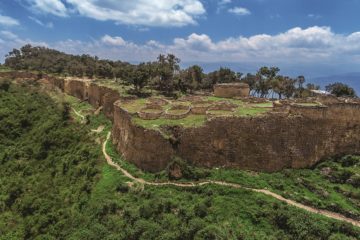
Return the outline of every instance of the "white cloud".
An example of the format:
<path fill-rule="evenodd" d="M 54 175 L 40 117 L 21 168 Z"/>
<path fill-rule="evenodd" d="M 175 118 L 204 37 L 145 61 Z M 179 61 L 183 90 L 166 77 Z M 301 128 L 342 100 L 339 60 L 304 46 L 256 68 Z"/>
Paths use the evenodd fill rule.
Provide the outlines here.
<path fill-rule="evenodd" d="M 34 17 L 30 16 L 28 18 L 36 23 L 41 26 L 48 28 L 53 28 L 54 26 L 55 25 L 51 22 L 49 22 L 45 23 L 38 19 Z"/>
<path fill-rule="evenodd" d="M 33 10 L 40 13 L 45 14 L 52 14 L 60 17 L 64 17 L 68 15 L 68 10 L 65 5 L 61 0 L 26 0 L 30 5 Z"/>
<path fill-rule="evenodd" d="M 102 42 L 109 45 L 118 46 L 124 46 L 126 45 L 126 41 L 121 37 L 115 36 L 117 37 L 112 37 L 108 35 L 106 35 L 101 38 L 101 40 Z"/>
<path fill-rule="evenodd" d="M 195 49 L 201 51 L 205 51 L 212 50 L 215 46 L 210 37 L 205 34 L 197 35 L 199 34 L 194 33 L 190 35 L 189 35 L 187 39 L 177 38 L 174 39 L 174 43 L 173 47 L 186 50 L 189 49 Z"/>
<path fill-rule="evenodd" d="M 322 18 L 322 16 L 317 14 L 308 14 L 307 17 L 313 19 L 318 19 Z"/>
<path fill-rule="evenodd" d="M 220 0 L 218 3 L 218 5 L 224 5 L 229 4 L 233 1 L 231 0 Z"/>
<path fill-rule="evenodd" d="M 113 21 L 122 24 L 148 26 L 174 26 L 178 27 L 196 23 L 196 18 L 202 15 L 206 12 L 204 7 L 200 0 L 155 0 L 157 1 L 141 0 L 122 1 L 116 0 L 27 0 L 31 5 L 32 8 L 38 11 L 64 17 L 71 13 L 77 13 L 83 16 L 103 21 Z"/>
<path fill-rule="evenodd" d="M 11 17 L 2 15 L 0 13 L 0 25 L 9 26 L 15 26 L 20 25 L 19 21 Z"/>
<path fill-rule="evenodd" d="M 4 38 L 10 40 L 16 40 L 20 38 L 15 34 L 9 31 L 2 30 L 4 31 L 0 31 L 0 35 Z"/>
<path fill-rule="evenodd" d="M 142 44 L 132 42 L 119 36 L 115 36 L 105 35 L 96 40 L 86 41 L 69 40 L 47 44 L 52 48 L 74 54 L 87 54 L 96 55 L 102 58 L 135 62 L 155 60 L 159 53 L 173 53 L 182 59 L 182 62 L 213 63 L 225 62 L 236 63 L 239 67 L 250 64 L 256 68 L 260 65 L 278 65 L 280 68 L 291 65 L 293 69 L 298 69 L 305 65 L 312 69 L 316 69 L 318 65 L 326 65 L 330 70 L 339 68 L 340 65 L 348 68 L 351 66 L 359 66 L 360 62 L 360 32 L 356 32 L 346 35 L 334 33 L 329 27 L 323 27 L 316 26 L 303 29 L 298 27 L 289 30 L 285 32 L 273 35 L 265 34 L 260 34 L 247 37 L 241 36 L 235 37 L 231 37 L 218 41 L 213 40 L 211 37 L 205 34 L 198 34 L 194 33 L 184 38 L 175 38 L 172 43 L 168 44 L 152 40 Z M 1 31 L 0 36 L 6 43 L 0 45 L 0 53 L 7 52 L 14 47 L 19 47 L 29 41 L 21 39 L 11 32 L 5 31 Z M 305 71 L 302 74 L 310 74 Z"/>
<path fill-rule="evenodd" d="M 238 15 L 242 16 L 246 15 L 250 15 L 251 13 L 247 8 L 241 7 L 236 7 L 229 9 L 228 12 Z"/>

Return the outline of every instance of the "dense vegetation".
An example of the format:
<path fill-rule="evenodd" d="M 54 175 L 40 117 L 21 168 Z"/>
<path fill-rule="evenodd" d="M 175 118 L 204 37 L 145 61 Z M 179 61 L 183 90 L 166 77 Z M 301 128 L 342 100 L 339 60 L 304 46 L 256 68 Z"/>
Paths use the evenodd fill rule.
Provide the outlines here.
<path fill-rule="evenodd" d="M 347 84 L 336 82 L 337 83 L 330 84 L 325 87 L 327 91 L 331 92 L 333 94 L 338 97 L 343 97 L 341 96 L 350 97 L 356 97 L 356 93 L 354 89 L 348 86 Z"/>
<path fill-rule="evenodd" d="M 42 94 L 19 87 L 12 86 L 8 88 L 6 83 L 2 82 L 0 93 L 0 187 L 0 239 L 30 239 L 36 236 L 55 236 L 60 237 L 68 235 L 76 229 L 82 222 L 82 212 L 90 198 L 90 194 L 100 170 L 98 166 L 100 151 L 94 147 L 91 139 L 87 136 L 86 131 L 77 125 L 72 124 L 68 121 L 69 109 L 67 105 L 59 106 Z"/>
<path fill-rule="evenodd" d="M 310 83 L 305 85 L 305 76 L 300 76 L 293 78 L 279 74 L 280 69 L 276 67 L 262 67 L 254 74 L 250 73 L 244 74 L 240 72 L 235 72 L 228 68 L 221 67 L 217 70 L 206 74 L 200 66 L 196 65 L 191 66 L 185 69 L 180 68 L 180 59 L 171 54 L 166 55 L 159 55 L 156 61 L 142 63 L 135 65 L 126 62 L 106 60 L 101 60 L 97 57 L 86 55 L 77 56 L 67 54 L 54 50 L 42 47 L 33 47 L 30 45 L 25 45 L 20 50 L 15 49 L 6 56 L 5 66 L 17 70 L 27 70 L 67 76 L 72 76 L 102 79 L 115 79 L 119 83 L 131 85 L 135 94 L 143 94 L 143 88 L 148 88 L 157 90 L 167 95 L 173 95 L 174 91 L 183 92 L 192 92 L 198 90 L 207 90 L 212 89 L 213 85 L 219 83 L 243 82 L 249 84 L 252 95 L 262 97 L 281 98 L 302 97 L 306 97 L 310 95 L 310 90 L 319 89 L 319 86 Z M 351 95 L 346 92 L 341 95 Z"/>
<path fill-rule="evenodd" d="M 100 146 L 95 143 L 95 137 L 89 134 L 90 130 L 96 122 L 96 116 L 91 117 L 88 125 L 81 125 L 71 120 L 70 106 L 66 104 L 59 104 L 43 94 L 6 83 L 0 83 L 0 239 L 14 239 L 334 239 L 357 239 L 360 234 L 359 230 L 349 225 L 308 213 L 286 205 L 264 195 L 243 190 L 212 186 L 199 187 L 190 189 L 182 189 L 174 187 L 150 187 L 127 183 L 127 179 L 114 169 L 106 165 L 100 154 Z M 80 104 L 83 111 L 88 110 Z"/>

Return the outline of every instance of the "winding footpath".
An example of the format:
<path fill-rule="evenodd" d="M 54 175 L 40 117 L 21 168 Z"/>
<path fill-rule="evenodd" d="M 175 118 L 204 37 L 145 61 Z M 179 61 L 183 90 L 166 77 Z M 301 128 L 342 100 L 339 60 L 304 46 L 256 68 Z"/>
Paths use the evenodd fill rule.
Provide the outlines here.
<path fill-rule="evenodd" d="M 115 168 L 128 178 L 134 181 L 145 185 L 156 186 L 174 186 L 187 188 L 200 186 L 212 184 L 217 185 L 247 190 L 264 194 L 272 197 L 278 200 L 286 203 L 290 205 L 307 211 L 313 213 L 319 214 L 323 216 L 352 224 L 355 226 L 360 227 L 360 222 L 350 218 L 344 216 L 340 214 L 307 206 L 297 202 L 285 198 L 277 194 L 265 189 L 255 189 L 242 186 L 238 184 L 221 181 L 215 181 L 211 180 L 199 182 L 180 183 L 174 182 L 150 182 L 145 180 L 141 178 L 137 178 L 124 169 L 119 165 L 113 161 L 111 157 L 107 154 L 106 149 L 107 143 L 111 136 L 111 132 L 108 132 L 106 139 L 103 143 L 102 147 L 102 151 L 107 163 Z"/>
<path fill-rule="evenodd" d="M 72 109 L 76 115 L 80 117 L 83 121 L 85 120 L 85 116 L 80 113 L 74 108 L 72 108 Z"/>

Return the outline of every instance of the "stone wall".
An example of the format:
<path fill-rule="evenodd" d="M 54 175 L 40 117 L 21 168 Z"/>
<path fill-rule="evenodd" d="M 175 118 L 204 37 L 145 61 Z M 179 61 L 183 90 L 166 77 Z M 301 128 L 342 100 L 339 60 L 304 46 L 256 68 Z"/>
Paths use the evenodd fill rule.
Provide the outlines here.
<path fill-rule="evenodd" d="M 90 83 L 88 86 L 87 90 L 88 94 L 88 102 L 93 106 L 96 108 L 103 106 L 103 111 L 106 116 L 111 119 L 113 118 L 114 106 L 114 102 L 115 102 L 120 99 L 120 95 L 117 91 L 107 87 L 101 86 L 98 85 L 94 83 Z"/>
<path fill-rule="evenodd" d="M 156 172 L 165 169 L 171 160 L 172 156 L 174 156 L 174 150 L 170 142 L 161 135 L 158 131 L 147 129 L 134 125 L 131 121 L 131 116 L 119 106 L 119 102 L 114 103 L 114 123 L 112 131 L 113 142 L 118 150 L 124 157 L 124 158 L 133 163 L 141 169 L 143 170 Z"/>
<path fill-rule="evenodd" d="M 330 105 L 313 106 L 290 105 L 290 114 L 300 115 L 306 118 L 317 119 L 326 119 L 338 121 L 349 122 L 360 122 L 360 104 L 356 103 L 345 103 L 337 102 L 339 103 L 328 104 Z"/>
<path fill-rule="evenodd" d="M 159 171 L 164 169 L 175 156 L 179 156 L 193 165 L 205 167 L 231 167 L 261 171 L 276 171 L 285 168 L 300 168 L 312 166 L 323 158 L 339 154 L 351 154 L 360 153 L 360 103 L 330 103 L 326 106 L 304 106 L 294 105 L 290 106 L 289 114 L 267 114 L 261 117 L 237 117 L 215 118 L 207 122 L 203 126 L 194 128 L 168 127 L 166 134 L 171 137 L 166 137 L 158 131 L 143 128 L 132 123 L 130 114 L 123 110 L 119 101 L 113 103 L 119 95 L 112 90 L 82 81 L 71 80 L 65 81 L 64 85 L 62 81 L 49 80 L 50 83 L 54 84 L 61 89 L 62 85 L 65 92 L 82 100 L 87 100 L 95 107 L 102 106 L 110 119 L 114 122 L 112 132 L 113 141 L 118 151 L 130 162 L 147 171 Z"/>
<path fill-rule="evenodd" d="M 64 92 L 82 100 L 87 100 L 94 108 L 103 107 L 103 111 L 106 116 L 112 120 L 113 120 L 114 104 L 120 97 L 120 95 L 117 91 L 110 88 L 98 85 L 89 81 L 73 80 L 65 80 Z"/>
<path fill-rule="evenodd" d="M 227 84 L 216 84 L 214 87 L 214 96 L 219 97 L 231 98 L 236 97 L 248 97 L 250 92 L 250 89 L 248 84 L 240 83 L 231 83 Z"/>
<path fill-rule="evenodd" d="M 65 82 L 64 91 L 65 93 L 75 97 L 81 100 L 84 100 L 88 98 L 87 85 L 87 83 L 83 81 L 77 80 L 66 80 Z"/>
<path fill-rule="evenodd" d="M 187 159 L 192 165 L 211 167 L 234 167 L 244 169 L 267 171 L 276 171 L 285 168 L 301 168 L 311 166 L 323 158 L 337 154 L 346 153 L 360 153 L 360 126 L 357 124 L 352 124 L 324 119 L 319 119 L 315 120 L 302 117 L 285 117 L 273 115 L 268 115 L 264 117 L 246 118 L 216 118 L 209 122 L 203 127 L 197 128 L 185 129 L 180 135 L 177 154 L 184 159 Z"/>

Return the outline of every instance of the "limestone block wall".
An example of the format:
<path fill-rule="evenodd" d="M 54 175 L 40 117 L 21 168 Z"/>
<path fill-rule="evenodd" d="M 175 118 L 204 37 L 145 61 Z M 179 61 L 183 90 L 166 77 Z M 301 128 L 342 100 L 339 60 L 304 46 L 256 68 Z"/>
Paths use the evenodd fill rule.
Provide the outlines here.
<path fill-rule="evenodd" d="M 144 170 L 156 172 L 165 169 L 170 162 L 175 153 L 171 143 L 161 135 L 158 131 L 147 129 L 134 125 L 131 121 L 131 116 L 119 106 L 117 101 L 114 105 L 114 123 L 112 131 L 113 142 L 118 150 L 124 157 L 124 158 L 133 163 L 140 168 Z"/>
<path fill-rule="evenodd" d="M 234 97 L 248 97 L 250 92 L 250 89 L 248 85 L 247 84 L 239 83 L 235 83 L 233 84 L 216 84 L 214 87 L 214 96 L 221 97 L 231 98 Z"/>
<path fill-rule="evenodd" d="M 209 122 L 203 127 L 197 128 L 185 129 L 180 135 L 177 154 L 194 165 L 209 167 L 221 167 L 221 166 L 270 172 L 280 170 L 284 168 L 298 168 L 309 167 L 325 157 L 345 153 L 360 153 L 360 126 L 355 123 L 341 122 L 324 119 L 312 119 L 301 117 L 286 117 L 273 115 L 269 115 L 264 117 L 246 118 L 216 118 Z"/>
<path fill-rule="evenodd" d="M 97 108 L 102 106 L 104 114 L 113 121 L 114 103 L 120 98 L 120 94 L 117 91 L 107 87 L 97 85 L 88 81 L 74 80 L 66 80 L 64 86 L 64 92 L 70 95 L 78 98 L 82 100 L 87 100 L 93 107 Z"/>

